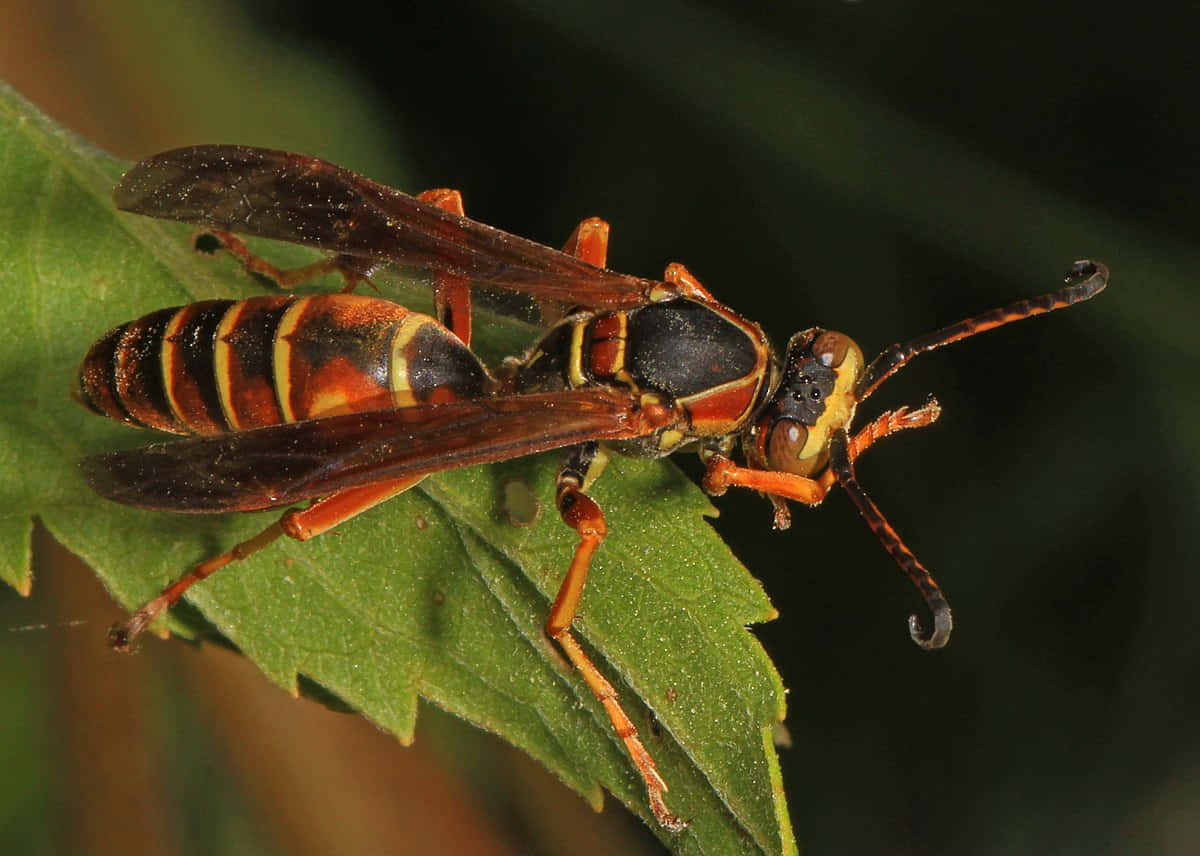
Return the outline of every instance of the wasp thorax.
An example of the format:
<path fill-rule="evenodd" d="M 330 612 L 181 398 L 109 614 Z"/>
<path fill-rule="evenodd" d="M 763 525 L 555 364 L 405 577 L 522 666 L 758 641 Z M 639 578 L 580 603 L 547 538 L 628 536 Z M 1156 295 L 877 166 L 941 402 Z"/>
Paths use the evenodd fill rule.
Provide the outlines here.
<path fill-rule="evenodd" d="M 830 438 L 834 430 L 848 426 L 853 417 L 856 404 L 854 388 L 865 366 L 861 349 L 849 337 L 837 332 L 812 328 L 793 335 L 788 346 L 781 380 L 759 423 L 767 463 L 773 469 L 807 476 L 816 473 L 827 464 Z"/>

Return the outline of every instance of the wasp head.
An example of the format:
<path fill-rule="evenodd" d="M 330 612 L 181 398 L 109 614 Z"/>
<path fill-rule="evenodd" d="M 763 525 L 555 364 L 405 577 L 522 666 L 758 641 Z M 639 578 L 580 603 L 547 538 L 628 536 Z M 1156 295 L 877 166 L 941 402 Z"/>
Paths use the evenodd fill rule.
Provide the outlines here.
<path fill-rule="evenodd" d="M 812 477 L 828 464 L 830 438 L 835 430 L 848 427 L 854 416 L 857 400 L 855 388 L 864 370 L 865 362 L 859 346 L 843 333 L 811 327 L 794 335 L 789 342 L 779 383 L 761 411 L 749 438 L 748 455 L 772 470 Z"/>

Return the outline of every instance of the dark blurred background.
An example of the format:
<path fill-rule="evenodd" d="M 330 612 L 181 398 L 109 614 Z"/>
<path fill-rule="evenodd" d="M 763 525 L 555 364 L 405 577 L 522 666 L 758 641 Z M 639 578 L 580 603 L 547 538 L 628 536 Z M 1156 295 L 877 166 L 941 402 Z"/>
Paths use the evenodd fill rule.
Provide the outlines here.
<path fill-rule="evenodd" d="M 309 151 L 410 191 L 445 185 L 462 188 L 471 217 L 557 245 L 581 217 L 598 214 L 613 223 L 610 266 L 648 277 L 681 260 L 719 297 L 763 324 L 776 342 L 813 323 L 848 331 L 868 353 L 984 308 L 1051 289 L 1076 257 L 1103 258 L 1113 269 L 1111 289 L 1092 303 L 983 336 L 920 360 L 873 398 L 864 416 L 936 393 L 946 409 L 938 426 L 880 445 L 859 467 L 860 480 L 947 590 L 959 626 L 947 650 L 925 655 L 908 642 L 903 621 L 918 599 L 841 495 L 774 534 L 767 505 L 753 496 L 725 496 L 717 528 L 770 591 L 782 617 L 757 631 L 791 689 L 784 773 L 797 838 L 806 853 L 1193 853 L 1200 847 L 1200 655 L 1194 638 L 1200 589 L 1193 518 L 1197 508 L 1198 197 L 1197 6 L 1013 2 L 986 9 L 960 3 L 807 2 L 802 4 L 509 2 L 437 5 L 115 0 L 104 5 L 7 0 L 0 36 L 0 74 L 42 109 L 100 146 L 129 159 L 190 142 L 240 142 Z M 659 852 L 659 844 L 611 800 L 599 816 L 517 753 L 428 709 L 409 750 L 357 720 L 289 699 L 225 651 L 153 644 L 135 661 L 110 658 L 97 635 L 116 613 L 96 582 L 45 543 L 32 599 L 0 590 L 0 840 L 16 853 Z"/>

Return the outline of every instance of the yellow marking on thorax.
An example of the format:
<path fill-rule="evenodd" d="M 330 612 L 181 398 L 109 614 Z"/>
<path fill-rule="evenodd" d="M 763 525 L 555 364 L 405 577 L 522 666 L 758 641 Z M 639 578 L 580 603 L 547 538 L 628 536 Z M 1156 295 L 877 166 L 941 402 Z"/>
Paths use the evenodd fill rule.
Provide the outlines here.
<path fill-rule="evenodd" d="M 568 363 L 568 380 L 571 386 L 575 388 L 585 386 L 588 382 L 583 370 L 583 343 L 586 321 L 576 321 L 572 323 L 571 339 Z"/>
<path fill-rule="evenodd" d="M 628 333 L 628 312 L 620 312 L 619 317 L 619 343 L 617 353 L 614 362 L 617 367 L 613 374 L 614 379 L 629 386 L 634 392 L 638 391 L 638 387 L 627 369 L 626 360 Z"/>

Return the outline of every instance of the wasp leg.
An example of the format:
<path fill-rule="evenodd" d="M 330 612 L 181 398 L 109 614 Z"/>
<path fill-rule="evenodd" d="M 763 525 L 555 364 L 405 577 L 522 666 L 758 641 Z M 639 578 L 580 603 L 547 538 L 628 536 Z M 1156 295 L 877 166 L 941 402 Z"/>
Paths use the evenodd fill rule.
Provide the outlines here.
<path fill-rule="evenodd" d="M 368 260 L 342 254 L 332 256 L 301 267 L 286 270 L 279 268 L 252 252 L 242 240 L 230 232 L 212 229 L 200 234 L 195 241 L 197 249 L 207 253 L 223 249 L 239 260 L 249 273 L 269 280 L 281 289 L 289 290 L 305 282 L 327 274 L 336 273 L 342 276 L 345 283 L 344 293 L 352 291 L 361 283 L 371 284 L 369 278 L 376 265 Z M 201 246 L 202 239 L 207 236 L 215 240 L 219 246 L 210 250 Z"/>
<path fill-rule="evenodd" d="M 435 314 L 439 322 L 455 333 L 464 345 L 470 346 L 472 331 L 471 295 L 469 278 L 439 271 L 432 276 L 434 294 Z M 442 188 L 423 191 L 416 198 L 461 217 L 465 216 L 462 196 L 458 190 Z"/>
<path fill-rule="evenodd" d="M 904 407 L 884 413 L 851 438 L 843 428 L 832 437 L 830 466 L 815 479 L 789 473 L 740 467 L 723 455 L 715 454 L 707 459 L 703 488 L 712 495 L 721 495 L 731 486 L 747 487 L 767 494 L 775 509 L 775 528 L 784 529 L 791 523 L 786 504 L 779 499 L 790 499 L 812 506 L 820 505 L 834 483 L 841 485 L 869 526 L 920 593 L 934 615 L 934 629 L 927 636 L 915 614 L 908 619 L 910 637 L 925 651 L 943 647 L 948 641 L 952 628 L 952 618 L 949 606 L 936 581 L 910 550 L 858 483 L 854 471 L 854 461 L 877 441 L 900 431 L 924 427 L 936 421 L 942 412 L 939 403 L 931 396 L 925 405 L 914 410 Z"/>
<path fill-rule="evenodd" d="M 582 220 L 569 237 L 563 247 L 563 251 L 601 269 L 606 266 L 610 225 L 596 216 Z"/>
<path fill-rule="evenodd" d="M 435 314 L 439 321 L 457 335 L 464 344 L 470 345 L 472 328 L 470 282 L 468 278 L 444 272 L 436 272 L 433 276 Z M 606 262 L 609 225 L 603 220 L 593 217 L 582 221 L 571 234 L 563 248 L 565 252 L 598 267 L 604 267 Z M 461 217 L 465 214 L 461 193 L 455 189 L 440 188 L 423 191 L 416 198 Z M 544 308 L 543 314 L 550 318 L 555 314 L 552 309 Z"/>
<path fill-rule="evenodd" d="M 606 267 L 610 227 L 607 222 L 597 217 L 591 217 L 580 222 L 572 232 L 563 246 L 563 251 L 596 267 L 602 268 Z M 541 321 L 548 324 L 561 319 L 570 306 L 564 306 L 561 301 L 545 299 L 535 299 Z"/>
<path fill-rule="evenodd" d="M 640 740 L 636 728 L 622 707 L 615 689 L 586 654 L 570 632 L 594 552 L 606 535 L 606 526 L 603 513 L 598 504 L 583 492 L 585 485 L 603 465 L 604 458 L 599 456 L 596 444 L 590 443 L 574 448 L 559 475 L 556 496 L 556 503 L 563 521 L 578 534 L 579 540 L 569 568 L 548 616 L 545 628 L 547 635 L 555 640 L 605 709 L 616 734 L 623 742 L 631 758 L 644 780 L 652 813 L 663 827 L 676 832 L 686 824 L 668 811 L 663 795 L 669 788 L 658 772 L 653 759 Z"/>
<path fill-rule="evenodd" d="M 862 517 L 923 597 L 934 618 L 934 628 L 927 636 L 916 614 L 908 617 L 909 634 L 915 643 L 924 650 L 933 650 L 946 646 L 953 628 L 951 611 L 947 601 L 935 580 L 906 545 L 878 508 L 857 482 L 854 471 L 854 463 L 849 450 L 851 442 L 843 428 L 832 436 L 830 469 L 834 472 L 837 480 L 857 507 Z"/>
<path fill-rule="evenodd" d="M 781 498 L 797 501 L 812 507 L 819 505 L 823 502 L 830 486 L 821 479 L 814 479 L 791 473 L 739 466 L 722 454 L 714 454 L 705 460 L 706 470 L 701 484 L 705 492 L 713 496 L 723 495 L 730 486 L 746 487 L 766 494 L 774 507 L 774 528 L 785 529 L 790 526 L 790 514 L 785 504 L 776 500 Z"/>
<path fill-rule="evenodd" d="M 925 427 L 938 420 L 942 412 L 940 404 L 934 396 L 930 395 L 925 405 L 915 409 L 903 406 L 893 411 L 886 411 L 866 426 L 858 431 L 849 441 L 849 458 L 853 462 L 877 441 L 903 430 Z M 820 480 L 827 489 L 838 480 L 832 467 L 827 469 L 820 475 Z"/>
<path fill-rule="evenodd" d="M 136 637 L 171 606 L 177 602 L 190 587 L 230 564 L 242 560 L 264 548 L 283 535 L 301 541 L 309 540 L 407 489 L 421 480 L 422 476 L 346 489 L 317 501 L 307 508 L 289 510 L 280 519 L 255 536 L 236 545 L 228 551 L 199 563 L 188 573 L 168 586 L 155 598 L 137 610 L 125 621 L 110 628 L 108 638 L 110 645 L 118 651 L 129 652 Z"/>
<path fill-rule="evenodd" d="M 692 298 L 709 303 L 716 303 L 716 300 L 690 271 L 682 263 L 672 262 L 666 268 L 664 274 L 664 281 L 676 287 L 675 293 L 683 296 Z"/>

